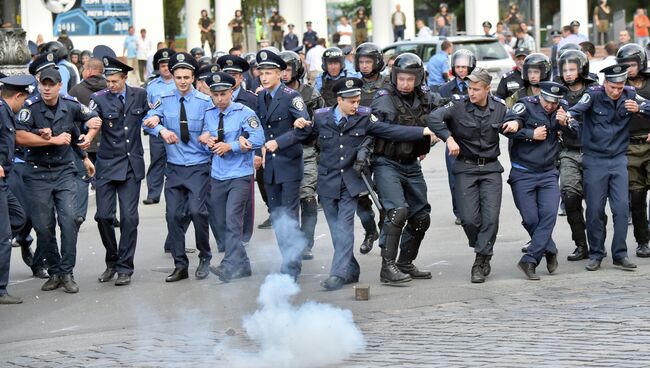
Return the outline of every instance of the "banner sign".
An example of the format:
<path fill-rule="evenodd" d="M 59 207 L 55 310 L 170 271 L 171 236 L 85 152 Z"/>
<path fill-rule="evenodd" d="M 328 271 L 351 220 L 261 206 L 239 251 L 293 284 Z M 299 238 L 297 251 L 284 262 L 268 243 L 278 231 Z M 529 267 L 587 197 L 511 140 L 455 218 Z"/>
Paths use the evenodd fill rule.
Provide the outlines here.
<path fill-rule="evenodd" d="M 132 13 L 131 0 L 42 0 L 43 5 L 52 12 L 53 22 L 53 32 L 56 37 L 63 30 L 67 31 L 69 36 L 117 35 L 127 35 L 129 26 L 132 24 Z"/>

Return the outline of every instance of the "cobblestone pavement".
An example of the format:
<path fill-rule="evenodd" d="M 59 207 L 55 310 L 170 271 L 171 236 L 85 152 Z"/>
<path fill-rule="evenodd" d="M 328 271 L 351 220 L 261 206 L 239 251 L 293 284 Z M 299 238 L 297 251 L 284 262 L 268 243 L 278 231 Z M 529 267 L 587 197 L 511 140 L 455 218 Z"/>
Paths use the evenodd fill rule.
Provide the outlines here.
<path fill-rule="evenodd" d="M 650 358 L 647 347 L 650 342 L 650 271 L 634 272 L 611 271 L 597 276 L 569 277 L 552 283 L 518 281 L 495 289 L 493 296 L 403 310 L 369 312 L 355 317 L 367 340 L 367 349 L 339 365 L 347 367 L 465 367 L 487 366 L 494 367 L 643 367 L 650 367 Z M 2 365 L 10 367 L 106 367 L 129 366 L 141 367 L 232 366 L 224 355 L 226 351 L 239 351 L 243 354 L 254 354 L 255 348 L 241 331 L 216 331 L 179 334 L 143 333 L 126 329 L 106 333 L 105 340 L 119 341 L 88 346 L 78 342 L 74 348 L 23 354 L 10 359 Z"/>

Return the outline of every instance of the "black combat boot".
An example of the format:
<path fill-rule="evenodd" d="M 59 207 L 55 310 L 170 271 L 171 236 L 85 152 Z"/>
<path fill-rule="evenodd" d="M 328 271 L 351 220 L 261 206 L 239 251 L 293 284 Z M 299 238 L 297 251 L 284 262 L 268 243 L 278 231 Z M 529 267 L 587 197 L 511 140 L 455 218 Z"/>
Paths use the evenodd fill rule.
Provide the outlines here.
<path fill-rule="evenodd" d="M 365 254 L 369 253 L 372 249 L 373 247 L 373 243 L 379 238 L 379 234 L 375 231 L 373 232 L 366 232 L 365 235 L 364 239 L 360 246 L 360 253 Z"/>
<path fill-rule="evenodd" d="M 405 223 L 408 211 L 406 208 L 390 209 L 387 214 L 389 221 L 384 225 L 383 230 L 385 238 L 384 246 L 381 251 L 382 259 L 382 265 L 380 273 L 380 282 L 390 284 L 399 284 L 413 280 L 410 275 L 402 272 L 396 265 L 395 261 L 397 257 L 398 249 L 403 227 Z"/>
<path fill-rule="evenodd" d="M 410 235 L 408 243 L 404 243 L 398 259 L 397 266 L 402 272 L 407 273 L 414 279 L 430 279 L 432 276 L 430 272 L 426 271 L 420 271 L 413 263 L 418 254 L 420 246 L 426 231 L 429 227 L 430 221 L 429 213 L 421 213 L 413 216 L 408 222 L 404 231 Z"/>
<path fill-rule="evenodd" d="M 471 270 L 471 283 L 482 283 L 485 281 L 484 268 L 483 270 L 485 260 L 485 256 L 479 253 L 476 253 L 475 260 Z"/>
<path fill-rule="evenodd" d="M 482 267 L 483 271 L 483 275 L 486 277 L 490 275 L 491 271 L 491 267 L 490 263 L 492 256 L 484 255 L 483 263 Z"/>
<path fill-rule="evenodd" d="M 589 257 L 589 252 L 588 247 L 586 242 L 582 241 L 578 241 L 577 243 L 576 241 L 576 248 L 573 253 L 573 254 L 567 256 L 567 260 L 570 261 L 577 261 L 590 258 Z"/>

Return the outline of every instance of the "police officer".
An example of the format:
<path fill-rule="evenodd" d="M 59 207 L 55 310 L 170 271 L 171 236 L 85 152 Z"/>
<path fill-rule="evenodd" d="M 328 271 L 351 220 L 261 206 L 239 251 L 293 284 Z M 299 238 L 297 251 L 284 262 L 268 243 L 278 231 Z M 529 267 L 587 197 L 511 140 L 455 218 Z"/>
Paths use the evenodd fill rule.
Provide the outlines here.
<path fill-rule="evenodd" d="M 316 77 L 315 85 L 315 89 L 320 93 L 324 100 L 326 106 L 333 106 L 336 102 L 336 95 L 333 91 L 333 87 L 338 79 L 350 76 L 353 77 L 357 77 L 356 73 L 349 73 L 345 68 L 345 56 L 342 50 L 337 47 L 332 47 L 327 49 L 323 52 L 321 69 L 324 71 Z"/>
<path fill-rule="evenodd" d="M 312 138 L 302 142 L 303 148 L 303 164 L 304 172 L 300 190 L 300 216 L 301 229 L 307 241 L 307 243 L 302 256 L 303 260 L 308 260 L 313 258 L 312 250 L 314 243 L 314 236 L 317 219 L 318 204 L 316 199 L 317 177 L 317 170 L 318 152 L 315 146 L 316 138 Z M 287 68 L 282 71 L 282 81 L 288 87 L 296 91 L 300 94 L 304 101 L 310 118 L 313 119 L 315 110 L 324 107 L 324 100 L 316 90 L 308 84 L 302 83 L 305 74 L 305 70 L 299 55 L 292 51 L 285 51 L 280 53 L 280 57 L 286 62 Z"/>
<path fill-rule="evenodd" d="M 244 74 L 247 73 L 250 67 L 249 63 L 241 57 L 233 55 L 225 55 L 218 58 L 217 63 L 221 70 L 234 78 L 235 82 L 233 89 L 232 98 L 233 102 L 240 103 L 254 111 L 257 111 L 257 95 L 254 93 L 243 88 Z M 244 217 L 242 240 L 245 245 L 249 243 L 253 233 L 254 225 L 254 220 L 255 196 L 254 185 L 251 185 L 251 193 L 246 204 L 246 209 Z M 258 148 L 259 155 L 254 155 L 254 169 L 261 169 L 261 152 Z M 266 193 L 262 191 L 262 196 L 265 203 Z"/>
<path fill-rule="evenodd" d="M 357 207 L 357 196 L 367 190 L 359 175 L 353 167 L 357 156 L 357 149 L 367 134 L 380 136 L 395 141 L 411 141 L 419 139 L 424 135 L 433 135 L 428 128 L 400 126 L 381 122 L 371 113 L 369 108 L 360 106 L 361 92 L 364 83 L 359 78 L 343 78 L 334 85 L 334 92 L 338 95 L 336 106 L 317 110 L 312 126 L 301 120 L 296 121 L 297 127 L 305 128 L 299 135 L 302 139 L 306 136 L 318 136 L 321 152 L 318 173 L 318 192 L 333 240 L 334 254 L 329 278 L 321 282 L 321 286 L 327 290 L 335 290 L 341 288 L 344 284 L 358 282 L 360 267 L 353 254 L 354 240 L 354 213 Z"/>
<path fill-rule="evenodd" d="M 156 135 L 149 134 L 150 163 L 146 173 L 147 191 L 147 198 L 143 200 L 143 204 L 148 205 L 159 203 L 164 184 L 164 176 L 166 161 L 165 143 L 162 138 Z M 175 89 L 173 78 L 168 66 L 169 61 L 174 52 L 171 48 L 163 48 L 156 51 L 153 58 L 153 65 L 154 69 L 159 75 L 150 81 L 146 87 L 148 103 L 150 108 L 153 108 L 160 104 L 161 97 L 168 94 Z"/>
<path fill-rule="evenodd" d="M 476 59 L 474 55 L 471 51 L 464 49 L 460 49 L 452 54 L 451 61 L 451 68 L 454 78 L 444 84 L 439 88 L 437 93 L 441 98 L 438 102 L 433 104 L 440 106 L 455 95 L 467 95 L 468 91 L 467 84 L 465 80 L 467 76 L 471 73 L 476 66 Z M 461 224 L 457 202 L 455 195 L 455 179 L 452 170 L 455 160 L 454 156 L 449 154 L 447 146 L 445 149 L 445 160 L 451 196 L 452 196 L 452 208 L 456 219 L 454 224 L 459 225 Z"/>
<path fill-rule="evenodd" d="M 137 229 L 139 221 L 138 206 L 140 191 L 140 184 L 145 175 L 141 129 L 142 120 L 148 109 L 147 92 L 142 88 L 126 86 L 127 74 L 134 69 L 110 56 L 104 56 L 102 60 L 108 88 L 91 95 L 90 108 L 97 112 L 102 120 L 101 134 L 96 166 L 97 181 L 96 186 L 96 201 L 97 209 L 95 217 L 103 244 L 106 249 L 106 269 L 98 278 L 99 282 L 108 282 L 117 274 L 116 286 L 129 285 L 134 269 L 133 262 L 137 240 Z M 119 245 L 116 239 L 113 221 L 116 210 L 116 197 L 119 202 L 121 227 Z M 93 137 L 98 130 L 92 130 L 88 136 Z"/>
<path fill-rule="evenodd" d="M 53 68 L 46 68 L 40 72 L 38 85 L 40 94 L 30 97 L 18 114 L 16 142 L 28 148 L 24 159 L 28 163 L 24 175 L 25 185 L 29 194 L 29 210 L 32 216 L 32 223 L 37 236 L 37 247 L 43 252 L 50 277 L 41 288 L 44 291 L 54 290 L 62 286 L 67 293 L 76 293 L 79 289 L 72 275 L 76 259 L 76 248 L 78 229 L 74 217 L 76 194 L 75 176 L 77 171 L 74 161 L 74 154 L 84 158 L 83 163 L 90 176 L 94 176 L 94 167 L 81 147 L 89 146 L 91 139 L 81 134 L 80 129 L 74 122 L 81 122 L 92 129 L 102 123 L 97 114 L 68 95 L 60 95 L 62 86 L 60 73 Z M 55 227 L 58 220 L 61 236 L 61 250 L 57 249 Z"/>
<path fill-rule="evenodd" d="M 15 115 L 20 109 L 29 95 L 34 80 L 33 76 L 13 76 L 0 79 L 1 88 L 0 95 L 0 219 L 0 304 L 22 304 L 22 299 L 8 294 L 7 289 L 9 278 L 11 251 L 12 225 L 10 219 L 10 205 L 13 195 L 9 189 L 7 182 L 12 170 L 15 148 L 16 129 L 15 122 Z M 22 219 L 24 227 L 24 213 Z"/>
<path fill-rule="evenodd" d="M 244 78 L 244 82 L 243 85 L 245 89 L 249 91 L 254 92 L 258 89 L 259 85 L 259 71 L 257 70 L 256 55 L 255 53 L 247 53 L 242 56 L 249 64 L 250 68 L 247 72 L 243 74 Z"/>
<path fill-rule="evenodd" d="M 233 278 L 247 277 L 251 275 L 250 263 L 243 245 L 242 236 L 244 217 L 253 185 L 253 151 L 264 144 L 264 134 L 254 110 L 232 100 L 233 89 L 236 83 L 235 79 L 228 74 L 221 72 L 212 75 L 206 80 L 210 86 L 212 100 L 215 106 L 209 109 L 206 113 L 204 132 L 199 139 L 201 143 L 207 145 L 214 154 L 211 171 L 211 207 L 219 229 L 225 236 L 225 254 L 220 266 L 210 267 L 210 271 L 218 276 L 221 281 L 226 282 Z M 240 141 L 242 137 L 246 140 L 240 146 Z"/>
<path fill-rule="evenodd" d="M 198 62 L 201 58 L 205 56 L 205 52 L 203 48 L 199 47 L 195 47 L 190 50 L 191 57 L 192 56 Z"/>
<path fill-rule="evenodd" d="M 497 87 L 496 96 L 505 100 L 525 85 L 522 76 L 523 63 L 526 57 L 530 54 L 530 50 L 523 48 L 516 48 L 514 52 L 514 59 L 516 66 L 512 71 L 510 71 L 503 75 Z"/>
<path fill-rule="evenodd" d="M 630 140 L 627 151 L 629 190 L 631 213 L 634 235 L 637 245 L 636 256 L 644 258 L 650 257 L 650 249 L 648 245 L 650 238 L 650 233 L 648 229 L 647 204 L 647 194 L 650 183 L 650 145 L 648 140 L 650 136 L 650 119 L 638 114 L 634 114 L 629 122 Z M 628 65 L 628 76 L 626 84 L 635 88 L 637 95 L 650 100 L 650 76 L 641 74 L 647 69 L 647 58 L 645 50 L 639 45 L 631 43 L 622 46 L 618 51 L 616 57 L 617 62 Z"/>
<path fill-rule="evenodd" d="M 530 246 L 517 265 L 529 280 L 540 280 L 535 271 L 542 258 L 546 258 L 548 273 L 554 273 L 558 267 L 557 256 L 557 248 L 552 238 L 552 234 L 556 220 L 560 194 L 558 182 L 559 173 L 556 167 L 557 155 L 559 151 L 558 133 L 561 129 L 565 134 L 576 134 L 576 129 L 567 128 L 566 113 L 564 109 L 566 103 L 561 99 L 568 89 L 558 83 L 545 81 L 539 84 L 541 96 L 530 96 L 520 99 L 506 115 L 505 124 L 515 124 L 515 128 L 504 132 L 511 140 L 509 148 L 512 167 L 508 181 L 511 187 L 515 203 L 522 217 L 522 224 L 531 238 Z"/>
<path fill-rule="evenodd" d="M 197 91 L 193 86 L 198 64 L 189 53 L 175 53 L 170 58 L 169 69 L 174 77 L 175 89 L 161 97 L 159 105 L 151 109 L 142 123 L 150 134 L 159 135 L 165 142 L 167 157 L 165 192 L 166 204 L 166 217 L 168 232 L 168 242 L 175 265 L 174 271 L 166 278 L 166 282 L 174 282 L 188 278 L 189 261 L 185 249 L 185 234 L 184 219 L 186 212 L 184 204 L 188 205 L 188 211 L 194 227 L 196 244 L 199 251 L 199 264 L 195 272 L 196 279 L 203 279 L 208 276 L 211 257 L 209 241 L 209 230 L 207 201 L 209 188 L 210 154 L 209 150 L 197 140 L 204 126 L 205 111 L 213 105 L 209 97 Z"/>
<path fill-rule="evenodd" d="M 360 78 L 363 82 L 360 105 L 369 107 L 378 90 L 384 87 L 384 85 L 389 83 L 389 79 L 381 74 L 385 65 L 381 48 L 376 44 L 367 42 L 358 46 L 354 55 L 354 65 L 356 72 L 360 74 Z M 379 232 L 375 223 L 374 213 L 370 196 L 367 194 L 359 197 L 358 202 L 357 214 L 365 231 L 364 239 L 360 246 L 360 252 L 364 254 L 368 253 L 373 247 L 374 242 L 379 238 Z M 371 136 L 364 142 L 364 146 L 371 146 L 374 141 Z M 366 162 L 362 153 L 357 161 L 362 162 Z M 383 214 L 380 212 L 380 222 L 383 222 Z"/>
<path fill-rule="evenodd" d="M 482 283 L 491 271 L 490 262 L 497 233 L 501 203 L 502 183 L 501 175 L 503 168 L 497 159 L 500 154 L 499 141 L 499 133 L 502 127 L 502 122 L 507 110 L 504 101 L 497 97 L 490 95 L 491 77 L 487 70 L 475 67 L 467 79 L 468 96 L 456 95 L 452 102 L 430 113 L 428 123 L 438 137 L 447 142 L 447 150 L 454 159 L 451 174 L 455 179 L 455 190 L 452 194 L 457 200 L 461 222 L 469 243 L 476 254 L 474 263 L 471 270 L 471 282 Z"/>
<path fill-rule="evenodd" d="M 583 147 L 584 189 L 586 205 L 586 221 L 589 246 L 589 261 L 585 269 L 592 271 L 599 269 L 602 260 L 605 256 L 605 199 L 609 197 L 609 205 L 613 214 L 614 232 L 612 243 L 612 256 L 614 265 L 627 269 L 637 268 L 628 258 L 626 240 L 629 203 L 627 161 L 626 154 L 630 139 L 629 123 L 634 113 L 640 113 L 647 117 L 650 116 L 650 107 L 645 100 L 637 102 L 637 95 L 633 87 L 626 86 L 628 64 L 616 64 L 601 70 L 605 77 L 604 85 L 589 87 L 579 102 L 569 110 L 568 120 L 576 119 L 581 122 L 581 136 Z"/>
<path fill-rule="evenodd" d="M 532 53 L 525 58 L 522 71 L 524 86 L 517 91 L 511 96 L 506 99 L 506 103 L 510 108 L 520 99 L 527 96 L 538 96 L 540 93 L 540 81 L 550 81 L 552 70 L 548 57 L 540 53 Z"/>
<path fill-rule="evenodd" d="M 210 94 L 210 89 L 206 79 L 213 74 L 218 72 L 221 68 L 217 65 L 206 64 L 206 65 L 200 66 L 196 74 L 196 78 L 197 80 L 196 85 L 196 89 L 200 92 L 209 96 Z"/>
<path fill-rule="evenodd" d="M 380 275 L 381 283 L 396 284 L 411 281 L 412 278 L 423 279 L 431 278 L 431 273 L 419 270 L 413 264 L 426 231 L 430 224 L 430 206 L 427 200 L 427 188 L 418 159 L 429 152 L 431 143 L 428 138 L 409 142 L 398 142 L 390 139 L 376 138 L 372 157 L 375 182 L 386 216 L 382 228 L 379 243 L 382 248 L 382 265 Z M 405 53 L 397 57 L 391 71 L 389 85 L 378 91 L 371 105 L 374 114 L 382 121 L 402 126 L 426 126 L 426 120 L 430 110 L 429 96 L 420 87 L 424 82 L 424 67 L 420 58 L 415 54 Z M 401 250 L 396 264 L 398 245 Z"/>
<path fill-rule="evenodd" d="M 564 133 L 561 137 L 561 148 L 559 156 L 560 164 L 560 190 L 562 201 L 564 205 L 567 219 L 576 248 L 572 254 L 567 256 L 567 261 L 575 261 L 588 258 L 588 251 L 585 222 L 582 203 L 584 198 L 583 185 L 582 146 L 580 138 Z M 583 52 L 576 50 L 566 50 L 558 60 L 558 65 L 561 83 L 567 87 L 564 97 L 569 107 L 574 106 L 580 99 L 588 87 L 597 83 L 589 78 L 589 61 Z"/>
<path fill-rule="evenodd" d="M 258 109 L 257 114 L 261 121 L 265 133 L 264 177 L 272 223 L 282 256 L 281 272 L 297 279 L 301 269 L 301 259 L 305 244 L 295 239 L 300 233 L 298 228 L 299 190 L 303 176 L 303 165 L 302 148 L 292 129 L 294 120 L 300 118 L 309 119 L 308 111 L 300 94 L 282 84 L 281 73 L 287 66 L 286 62 L 277 54 L 270 50 L 261 50 L 256 55 L 257 65 L 260 72 L 260 81 L 264 90 L 258 94 Z"/>

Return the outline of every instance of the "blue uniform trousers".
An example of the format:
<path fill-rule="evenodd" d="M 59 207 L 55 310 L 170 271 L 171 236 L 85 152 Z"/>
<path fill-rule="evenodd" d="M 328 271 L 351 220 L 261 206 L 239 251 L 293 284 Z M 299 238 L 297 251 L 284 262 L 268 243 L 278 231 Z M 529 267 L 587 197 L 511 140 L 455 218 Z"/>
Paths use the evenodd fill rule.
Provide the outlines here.
<path fill-rule="evenodd" d="M 139 222 L 138 206 L 141 181 L 135 179 L 135 175 L 130 167 L 125 181 L 98 179 L 96 186 L 96 198 L 97 210 L 95 218 L 103 244 L 106 249 L 106 255 L 105 260 L 107 267 L 114 268 L 120 273 L 132 274 L 134 267 L 133 261 L 137 242 L 137 229 Z M 113 224 L 116 211 L 116 196 L 119 201 L 120 217 L 120 239 L 118 244 Z"/>
<path fill-rule="evenodd" d="M 45 258 L 45 264 L 50 275 L 72 274 L 76 260 L 76 249 L 78 230 L 75 220 L 75 212 L 77 188 L 75 181 L 76 170 L 75 163 L 71 162 L 60 166 L 49 167 L 27 165 L 24 174 L 24 181 L 29 197 L 29 208 L 32 218 L 32 224 L 37 236 L 37 253 Z M 56 236 L 56 225 L 58 221 L 61 235 L 61 246 L 59 252 Z"/>
<path fill-rule="evenodd" d="M 242 234 L 245 210 L 253 180 L 253 175 L 249 176 L 226 180 L 211 179 L 211 194 L 210 199 L 212 211 L 217 221 L 217 228 L 219 233 L 223 233 L 224 237 L 225 254 L 221 264 L 228 272 L 233 273 L 241 268 L 250 269 L 250 263 L 244 247 L 242 243 Z"/>
<path fill-rule="evenodd" d="M 324 197 L 320 197 L 321 202 L 332 237 L 334 252 L 330 273 L 331 276 L 337 276 L 347 280 L 345 281 L 358 279 L 360 271 L 359 265 L 354 256 L 354 216 L 357 209 L 357 197 L 351 197 L 345 186 L 342 186 L 340 198 L 339 199 Z"/>
<path fill-rule="evenodd" d="M 167 163 L 165 171 L 166 177 L 165 188 L 166 210 L 166 219 L 168 231 L 168 239 L 171 252 L 176 268 L 188 268 L 189 261 L 185 252 L 185 233 L 187 228 L 185 219 L 188 211 L 195 230 L 196 247 L 199 251 L 199 259 L 211 260 L 211 254 L 209 242 L 209 216 L 207 204 L 209 192 L 209 179 L 210 167 L 209 163 L 190 166 L 181 166 Z"/>
<path fill-rule="evenodd" d="M 619 260 L 627 256 L 626 238 L 628 229 L 628 212 L 629 208 L 627 159 L 627 155 L 623 154 L 613 158 L 598 158 L 586 155 L 583 156 L 584 179 L 584 192 L 586 204 L 586 217 L 587 235 L 590 251 L 590 258 L 600 260 L 606 256 L 605 243 L 605 232 L 606 220 L 605 207 L 607 199 L 612 212 L 614 232 L 611 247 L 613 259 Z"/>
<path fill-rule="evenodd" d="M 166 157 L 165 142 L 160 136 L 149 135 L 150 164 L 146 175 L 146 179 L 148 190 L 147 198 L 157 200 L 159 200 L 163 188 L 165 176 Z"/>
<path fill-rule="evenodd" d="M 10 192 L 5 178 L 1 176 L 0 181 L 0 295 L 6 294 L 9 277 L 11 254 L 11 228 L 9 212 L 8 197 Z"/>
<path fill-rule="evenodd" d="M 522 224 L 531 238 L 527 253 L 520 259 L 524 262 L 538 264 L 546 252 L 557 254 L 557 249 L 552 237 L 553 230 L 556 222 L 560 195 L 558 182 L 559 176 L 558 170 L 554 169 L 542 172 L 524 171 L 512 168 L 508 181 L 511 187 L 515 204 L 522 216 Z"/>
<path fill-rule="evenodd" d="M 78 157 L 75 157 L 75 164 L 77 168 L 77 174 L 75 177 L 75 183 L 77 187 L 77 199 L 75 209 L 75 217 L 80 217 L 85 220 L 87 216 L 88 204 L 89 193 L 88 192 L 88 186 L 90 182 L 90 178 L 88 177 L 87 172 L 83 164 L 83 160 Z"/>
<path fill-rule="evenodd" d="M 26 193 L 23 178 L 23 174 L 27 165 L 24 163 L 15 163 L 9 176 L 7 181 L 9 189 L 19 202 L 24 211 L 25 219 L 25 225 L 16 232 L 12 228 L 13 236 L 19 244 L 31 244 L 33 240 L 31 234 L 32 227 L 31 216 L 28 210 L 28 194 Z M 34 266 L 42 266 L 44 257 L 41 255 L 38 259 L 36 253 L 34 256 Z M 40 263 L 36 261 L 40 259 Z"/>
<path fill-rule="evenodd" d="M 301 273 L 301 267 L 302 253 L 306 243 L 304 236 L 300 230 L 298 219 L 300 198 L 299 197 L 301 180 L 278 183 L 265 183 L 269 208 L 271 216 L 273 227 L 280 250 L 282 254 L 282 261 L 281 272 L 296 277 Z"/>
<path fill-rule="evenodd" d="M 450 155 L 448 148 L 445 145 L 445 161 L 448 178 L 448 183 L 450 190 L 452 202 L 452 209 L 454 214 L 456 218 L 460 218 L 460 210 L 456 200 L 456 179 L 453 170 L 454 164 L 456 160 L 455 156 Z"/>
<path fill-rule="evenodd" d="M 242 234 L 242 241 L 248 243 L 252 237 L 254 227 L 255 207 L 255 189 L 254 180 L 252 180 L 250 186 L 250 194 L 247 201 L 245 208 L 243 227 Z"/>

